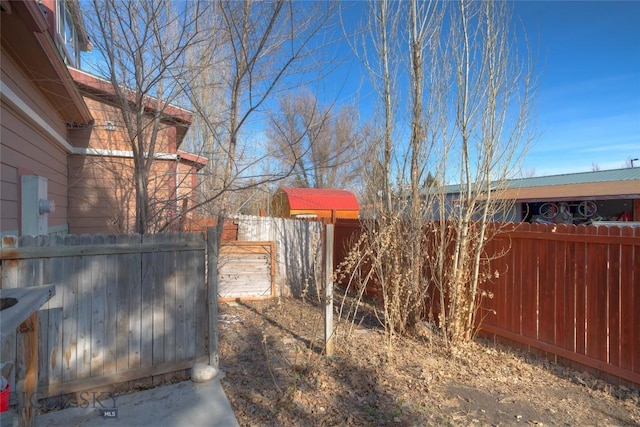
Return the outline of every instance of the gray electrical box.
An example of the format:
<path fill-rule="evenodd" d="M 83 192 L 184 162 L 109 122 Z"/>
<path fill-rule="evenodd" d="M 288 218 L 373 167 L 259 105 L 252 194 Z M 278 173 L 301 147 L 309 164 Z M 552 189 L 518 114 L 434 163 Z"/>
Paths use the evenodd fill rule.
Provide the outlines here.
<path fill-rule="evenodd" d="M 21 193 L 22 197 L 21 204 L 22 208 L 21 213 L 21 235 L 48 235 L 48 214 L 55 211 L 55 203 L 47 198 L 48 182 L 47 178 L 35 175 L 23 175 L 21 178 Z"/>

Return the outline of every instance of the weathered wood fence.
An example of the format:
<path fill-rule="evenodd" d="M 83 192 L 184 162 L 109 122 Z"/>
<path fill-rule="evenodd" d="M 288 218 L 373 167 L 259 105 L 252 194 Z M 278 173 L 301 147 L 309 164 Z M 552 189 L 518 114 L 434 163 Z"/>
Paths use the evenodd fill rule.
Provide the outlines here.
<path fill-rule="evenodd" d="M 54 283 L 57 294 L 38 312 L 39 332 L 39 390 L 42 397 L 95 388 L 152 377 L 152 382 L 164 382 L 164 375 L 189 368 L 196 361 L 207 361 L 216 349 L 209 348 L 209 292 L 205 273 L 206 245 L 204 234 L 182 234 L 157 235 L 111 235 L 48 237 L 22 237 L 14 243 L 11 238 L 3 239 L 0 288 L 27 287 Z M 2 340 L 1 360 L 13 360 L 16 350 L 16 334 Z"/>
<path fill-rule="evenodd" d="M 279 295 L 299 297 L 303 295 L 312 295 L 320 298 L 317 284 L 322 283 L 322 256 L 322 223 L 315 221 L 306 221 L 278 218 L 247 216 L 238 216 L 232 220 L 238 224 L 238 241 L 270 241 L 274 242 L 276 254 L 276 294 Z"/>
<path fill-rule="evenodd" d="M 494 274 L 490 282 L 484 284 L 483 289 L 494 298 L 483 298 L 480 311 L 481 326 L 484 333 L 551 355 L 563 361 L 585 366 L 640 385 L 640 229 L 622 225 L 610 227 L 530 224 L 499 225 L 501 231 L 488 245 L 485 255 L 488 259 L 506 251 L 507 255 L 492 259 L 490 269 Z M 340 264 L 348 252 L 347 248 L 360 234 L 360 227 L 352 222 L 337 222 L 334 248 L 335 266 Z"/>
<path fill-rule="evenodd" d="M 275 278 L 275 254 L 273 242 L 243 242 L 225 242 L 221 245 L 218 260 L 218 295 L 221 300 L 231 300 L 239 298 L 250 299 L 275 297 L 276 293 Z"/>

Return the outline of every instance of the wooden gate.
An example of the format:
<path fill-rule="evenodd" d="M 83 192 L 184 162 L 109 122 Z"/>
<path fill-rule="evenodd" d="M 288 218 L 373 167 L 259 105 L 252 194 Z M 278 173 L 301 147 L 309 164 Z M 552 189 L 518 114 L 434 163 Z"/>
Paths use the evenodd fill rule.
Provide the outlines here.
<path fill-rule="evenodd" d="M 238 242 L 223 243 L 220 249 L 218 264 L 218 296 L 222 300 L 269 298 L 275 296 L 275 250 L 273 242 Z"/>

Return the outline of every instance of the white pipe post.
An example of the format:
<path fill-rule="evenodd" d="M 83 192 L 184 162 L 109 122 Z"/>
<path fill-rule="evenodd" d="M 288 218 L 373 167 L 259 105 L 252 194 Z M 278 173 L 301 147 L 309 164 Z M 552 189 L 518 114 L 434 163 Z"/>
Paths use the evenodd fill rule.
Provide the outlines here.
<path fill-rule="evenodd" d="M 334 341 L 333 318 L 333 265 L 334 225 L 332 224 L 326 224 L 325 241 L 325 348 L 326 356 L 332 356 L 334 352 Z"/>

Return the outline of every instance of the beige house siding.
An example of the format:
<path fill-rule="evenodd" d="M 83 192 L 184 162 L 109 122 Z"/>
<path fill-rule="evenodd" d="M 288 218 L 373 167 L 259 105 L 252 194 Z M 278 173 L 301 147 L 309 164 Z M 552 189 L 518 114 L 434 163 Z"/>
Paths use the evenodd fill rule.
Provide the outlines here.
<path fill-rule="evenodd" d="M 69 232 L 74 234 L 85 233 L 129 233 L 135 231 L 135 204 L 134 169 L 132 150 L 123 120 L 121 110 L 113 105 L 107 97 L 101 97 L 93 93 L 83 93 L 83 99 L 95 119 L 94 124 L 71 134 L 70 141 L 74 148 L 84 150 L 83 154 L 74 154 L 69 159 Z M 151 200 L 151 216 L 152 232 L 161 229 L 168 231 L 180 225 L 176 220 L 169 229 L 162 229 L 168 221 L 173 221 L 181 207 L 176 199 L 177 195 L 183 196 L 190 191 L 193 180 L 188 176 L 191 168 L 178 165 L 176 142 L 177 133 L 175 125 L 162 123 L 156 141 L 155 153 L 161 157 L 154 160 L 150 174 L 149 193 Z M 107 129 L 107 122 L 114 125 L 112 130 Z"/>
<path fill-rule="evenodd" d="M 2 48 L 0 52 L 2 97 L 0 107 L 0 234 L 21 234 L 21 175 L 40 175 L 48 179 L 48 198 L 55 202 L 56 211 L 48 216 L 49 231 L 67 230 L 73 233 L 129 232 L 133 230 L 135 205 L 132 152 L 120 110 L 110 101 L 109 83 L 76 70 L 67 68 L 45 29 L 41 9 L 35 2 L 15 3 L 22 13 L 2 14 Z M 155 159 L 150 175 L 149 191 L 152 208 L 152 222 L 157 225 L 153 231 L 161 230 L 172 231 L 164 225 L 176 218 L 178 210 L 176 194 L 188 194 L 188 182 L 195 183 L 193 179 L 183 179 L 178 175 L 177 147 L 191 123 L 191 112 L 169 105 L 164 110 L 164 118 L 155 149 L 160 158 Z M 179 173 L 188 177 L 190 172 L 181 169 Z M 198 168 L 205 164 L 197 159 Z"/>
<path fill-rule="evenodd" d="M 70 227 L 69 232 L 74 234 L 91 233 L 118 233 L 127 231 L 127 225 L 132 223 L 132 215 L 121 207 L 133 204 L 135 197 L 131 172 L 132 168 L 131 159 L 112 159 L 108 161 L 98 156 L 82 156 L 74 155 L 69 158 L 70 181 L 69 190 L 69 219 Z"/>
<path fill-rule="evenodd" d="M 69 203 L 69 232 L 74 234 L 89 233 L 129 233 L 134 231 L 135 219 L 135 192 L 133 174 L 133 158 L 72 155 L 69 159 L 70 170 Z M 171 193 L 174 186 L 176 161 L 156 159 L 152 167 L 149 192 L 154 208 L 152 214 L 157 215 L 155 223 L 160 227 L 173 217 L 176 211 L 175 200 Z"/>
<path fill-rule="evenodd" d="M 104 100 L 95 97 L 91 97 L 84 95 L 83 99 L 90 110 L 95 120 L 94 124 L 72 136 L 70 140 L 71 144 L 75 147 L 122 151 L 130 152 L 131 150 L 129 139 L 120 109 Z M 156 143 L 155 153 L 165 153 L 170 152 L 175 153 L 175 128 L 172 126 L 161 125 L 159 134 Z M 107 122 L 113 124 L 114 130 L 107 130 Z"/>
<path fill-rule="evenodd" d="M 39 120 L 63 138 L 67 137 L 66 125 L 63 119 L 55 114 L 56 109 L 40 93 L 34 83 L 25 79 L 11 59 L 2 53 L 2 82 L 5 87 L 1 103 L 0 154 L 0 195 L 1 213 L 0 233 L 7 234 L 19 232 L 20 204 L 20 176 L 24 174 L 34 174 L 48 178 L 48 197 L 56 203 L 56 211 L 48 216 L 48 224 L 50 228 L 66 227 L 67 221 L 67 172 L 66 153 L 53 136 L 34 124 L 34 120 Z M 14 102 L 21 102 L 38 116 L 33 118 L 14 106 Z M 7 89 L 11 92 L 11 96 L 7 96 Z"/>
<path fill-rule="evenodd" d="M 178 206 L 178 213 L 186 212 L 187 218 L 192 218 L 194 213 L 189 211 L 198 201 L 197 192 L 198 185 L 197 178 L 197 170 L 194 165 L 181 162 L 178 164 L 176 178 Z"/>

